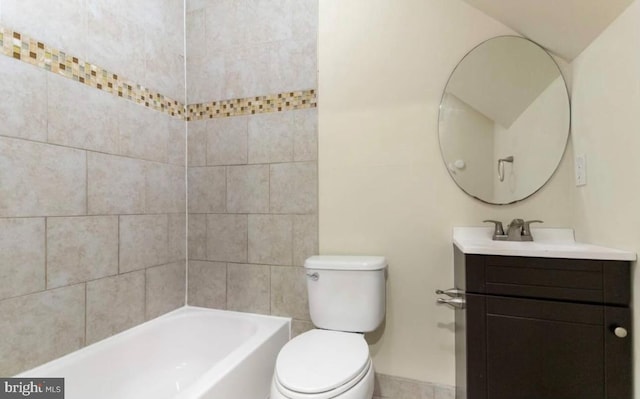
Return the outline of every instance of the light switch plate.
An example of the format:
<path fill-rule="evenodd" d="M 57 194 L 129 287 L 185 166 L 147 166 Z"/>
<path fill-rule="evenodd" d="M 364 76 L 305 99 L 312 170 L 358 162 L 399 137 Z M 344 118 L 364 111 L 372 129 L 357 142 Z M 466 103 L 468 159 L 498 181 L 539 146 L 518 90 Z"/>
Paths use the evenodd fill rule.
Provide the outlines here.
<path fill-rule="evenodd" d="M 575 159 L 575 176 L 576 186 L 582 186 L 586 185 L 586 158 L 584 154 L 578 154 Z"/>

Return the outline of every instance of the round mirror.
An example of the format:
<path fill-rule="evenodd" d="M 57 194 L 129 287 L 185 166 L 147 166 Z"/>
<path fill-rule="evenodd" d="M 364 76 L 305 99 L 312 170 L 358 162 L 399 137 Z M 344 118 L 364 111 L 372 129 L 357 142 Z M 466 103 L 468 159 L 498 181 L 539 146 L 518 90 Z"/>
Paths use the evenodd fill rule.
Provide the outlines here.
<path fill-rule="evenodd" d="M 442 157 L 451 176 L 458 186 L 468 194 L 482 201 L 493 204 L 506 204 L 516 202 L 532 195 L 546 183 L 557 168 L 565 150 L 570 128 L 570 107 L 568 94 L 564 79 L 556 63 L 542 47 L 522 37 L 503 36 L 488 40 L 474 48 L 461 60 L 452 73 L 442 96 L 439 118 L 439 135 Z"/>

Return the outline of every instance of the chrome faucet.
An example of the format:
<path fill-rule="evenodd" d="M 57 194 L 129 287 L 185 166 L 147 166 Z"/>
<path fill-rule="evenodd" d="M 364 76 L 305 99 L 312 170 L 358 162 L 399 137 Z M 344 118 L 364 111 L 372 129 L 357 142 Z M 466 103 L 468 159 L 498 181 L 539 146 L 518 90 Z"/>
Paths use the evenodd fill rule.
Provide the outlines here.
<path fill-rule="evenodd" d="M 533 241 L 533 237 L 531 233 L 530 226 L 531 223 L 544 223 L 540 220 L 536 220 L 524 221 L 523 219 L 515 218 L 508 224 L 506 234 L 501 221 L 492 220 L 485 220 L 482 222 L 489 222 L 494 223 L 494 230 L 492 238 L 493 240 L 504 241 Z"/>
<path fill-rule="evenodd" d="M 513 219 L 506 228 L 508 228 L 507 233 L 507 241 L 522 241 L 522 234 L 524 223 L 524 219 Z"/>

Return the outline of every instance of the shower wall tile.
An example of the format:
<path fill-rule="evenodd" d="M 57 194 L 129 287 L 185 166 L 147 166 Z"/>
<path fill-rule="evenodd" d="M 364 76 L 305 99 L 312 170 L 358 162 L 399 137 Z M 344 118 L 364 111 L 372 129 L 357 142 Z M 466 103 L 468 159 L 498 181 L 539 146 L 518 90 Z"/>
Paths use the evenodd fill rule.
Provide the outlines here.
<path fill-rule="evenodd" d="M 292 1 L 290 5 L 292 12 L 292 19 L 293 25 L 292 29 L 293 37 L 298 38 L 307 38 L 313 40 L 317 40 L 319 19 L 318 14 L 318 8 L 319 4 L 318 0 L 300 0 L 298 1 Z"/>
<path fill-rule="evenodd" d="M 294 149 L 294 121 L 293 112 L 282 112 L 280 113 L 275 113 L 259 115 L 250 118 L 248 127 L 249 135 L 249 163 L 262 163 L 289 162 L 293 161 Z"/>
<path fill-rule="evenodd" d="M 113 154 L 118 153 L 118 121 L 112 116 L 116 115 L 117 99 L 113 96 L 76 82 L 70 82 L 68 78 L 48 73 L 48 142 L 76 148 L 93 150 Z"/>
<path fill-rule="evenodd" d="M 301 266 L 306 258 L 317 253 L 318 244 L 317 199 L 317 64 L 316 53 L 318 0 L 270 1 L 191 0 L 186 4 L 188 97 L 187 117 L 189 129 L 189 188 L 196 200 L 219 195 L 223 190 L 226 200 L 226 208 L 213 211 L 189 205 L 189 280 L 194 286 L 204 279 L 207 263 L 200 262 L 204 250 L 207 260 L 218 262 L 217 278 L 222 275 L 222 262 L 226 262 L 226 282 L 224 291 L 227 309 L 293 316 L 301 332 L 313 326 L 308 320 L 305 282 Z M 206 166 L 226 167 L 226 187 L 200 184 L 193 174 L 198 167 Z M 222 300 L 197 300 L 199 305 L 221 307 Z M 189 303 L 202 296 L 201 291 L 189 286 Z M 203 218 L 207 219 L 206 231 L 203 230 Z"/>
<path fill-rule="evenodd" d="M 145 44 L 146 74 L 145 79 L 146 85 L 151 87 L 174 98 L 183 100 L 185 95 L 185 70 L 184 65 L 185 49 L 184 0 L 165 0 L 159 1 L 149 0 L 140 4 L 142 10 L 140 14 L 145 16 Z M 148 14 L 150 9 L 152 13 Z"/>
<path fill-rule="evenodd" d="M 292 265 L 293 240 L 293 221 L 291 215 L 249 215 L 248 246 L 248 257 L 250 263 L 278 265 Z"/>
<path fill-rule="evenodd" d="M 168 253 L 168 215 L 132 215 L 130 216 L 120 216 L 120 228 L 119 235 L 120 239 L 119 262 L 120 273 L 125 273 L 130 271 L 137 270 L 152 266 L 166 264 L 169 258 Z"/>
<path fill-rule="evenodd" d="M 140 160 L 97 153 L 88 152 L 88 214 L 102 214 L 145 213 L 145 162 Z"/>
<path fill-rule="evenodd" d="M 224 79 L 226 67 L 224 58 L 219 54 L 210 56 L 204 61 L 199 63 L 194 61 L 187 64 L 187 104 L 197 104 L 209 102 L 215 99 L 224 99 L 229 98 L 225 92 L 226 84 Z M 206 81 L 206 85 L 201 83 Z"/>
<path fill-rule="evenodd" d="M 206 62 L 208 46 L 204 44 L 207 43 L 206 37 L 205 26 L 206 10 L 203 8 L 186 12 L 186 19 L 188 22 L 186 25 L 186 48 L 189 63 L 195 63 L 202 64 Z"/>
<path fill-rule="evenodd" d="M 219 262 L 209 262 L 190 260 L 188 266 L 188 305 L 220 309 L 227 309 L 227 264 Z"/>
<path fill-rule="evenodd" d="M 209 4 L 210 0 L 190 0 L 186 2 L 186 11 L 188 12 L 200 10 L 205 8 L 208 2 Z"/>
<path fill-rule="evenodd" d="M 293 37 L 293 8 L 290 1 L 283 0 L 269 1 L 252 1 L 246 0 L 240 2 L 238 17 L 240 22 L 253 28 L 238 32 L 243 42 L 255 44 L 275 42 L 286 40 Z"/>
<path fill-rule="evenodd" d="M 186 145 L 187 141 L 186 132 L 186 122 L 182 120 L 170 117 L 168 125 L 169 130 L 168 141 L 168 162 L 171 164 L 178 165 L 184 167 L 186 162 Z"/>
<path fill-rule="evenodd" d="M 118 101 L 117 111 L 119 126 L 119 141 L 120 143 L 119 154 L 135 158 L 161 162 L 168 162 L 169 122 L 172 118 L 167 115 L 147 108 L 141 107 L 133 102 L 123 101 Z M 113 97 L 105 93 L 99 93 L 109 97 Z M 87 88 L 87 90 L 98 91 Z"/>
<path fill-rule="evenodd" d="M 248 228 L 247 215 L 215 214 L 211 214 L 207 216 L 207 260 L 216 261 L 243 262 L 247 262 L 247 232 Z"/>
<path fill-rule="evenodd" d="M 115 71 L 137 82 L 144 83 L 145 71 L 145 59 L 144 46 L 145 31 L 142 21 L 136 21 L 136 15 L 126 11 L 130 6 L 131 2 L 127 3 L 119 0 L 87 0 L 87 53 L 91 55 L 90 61 L 111 71 Z"/>
<path fill-rule="evenodd" d="M 248 121 L 251 119 L 247 117 L 235 117 L 231 118 L 218 118 L 207 121 L 207 152 L 206 156 L 208 165 L 227 165 L 246 164 L 248 160 Z"/>
<path fill-rule="evenodd" d="M 275 93 L 285 92 L 295 90 L 300 90 L 300 88 L 311 88 L 317 86 L 317 43 L 315 38 L 306 38 L 303 40 L 290 40 L 278 43 L 272 43 L 268 45 L 269 52 L 270 72 L 270 92 Z"/>
<path fill-rule="evenodd" d="M 60 3 L 25 0 L 0 0 L 0 95 L 4 100 L 0 106 L 0 279 L 0 335 L 0 375 L 10 375 L 62 355 L 184 304 L 186 255 L 186 123 L 184 119 L 184 63 L 183 0 L 71 0 Z M 206 254 L 206 216 L 203 222 L 203 259 Z M 206 142 L 201 150 L 206 164 Z"/>
<path fill-rule="evenodd" d="M 2 356 L 0 363 L 0 376 L 10 376 L 81 348 L 85 342 L 85 284 L 71 286 L 0 301 L 0 314 L 2 318 L 0 325 L 0 352 Z"/>
<path fill-rule="evenodd" d="M 246 4 L 246 1 L 234 1 L 224 0 L 216 1 L 206 0 L 200 9 L 205 11 L 205 34 L 204 38 L 206 45 L 207 56 L 219 52 L 224 49 L 236 47 L 244 44 L 244 35 L 249 26 L 243 18 L 243 9 Z"/>
<path fill-rule="evenodd" d="M 189 259 L 203 260 L 207 259 L 207 214 L 189 214 L 188 219 L 188 249 Z"/>
<path fill-rule="evenodd" d="M 202 120 L 200 121 L 195 121 L 188 124 L 188 166 L 205 166 L 207 163 L 206 159 L 207 137 L 207 121 Z"/>
<path fill-rule="evenodd" d="M 185 275 L 186 271 L 184 262 L 177 262 L 175 263 L 153 267 L 146 269 L 146 319 L 148 320 L 159 316 L 182 306 L 185 304 Z"/>
<path fill-rule="evenodd" d="M 269 169 L 268 165 L 244 165 L 242 166 L 231 166 L 227 167 L 227 211 L 230 213 L 265 213 L 269 211 Z"/>
<path fill-rule="evenodd" d="M 0 219 L 0 283 L 0 300 L 11 297 L 27 294 L 45 289 L 45 218 L 19 218 L 17 219 Z"/>
<path fill-rule="evenodd" d="M 86 0 L 70 0 L 62 2 L 44 2 L 40 0 L 2 0 L 2 16 L 0 20 L 3 26 L 11 27 L 16 30 L 24 32 L 34 37 L 46 39 L 49 45 L 60 49 L 66 52 L 74 52 L 82 57 L 86 56 L 87 36 L 87 21 L 85 4 Z"/>
<path fill-rule="evenodd" d="M 188 169 L 188 190 L 189 212 L 194 213 L 224 213 L 226 210 L 226 201 L 225 196 L 227 181 L 225 167 L 193 167 Z"/>
<path fill-rule="evenodd" d="M 224 58 L 224 75 L 222 79 L 224 83 L 224 90 L 222 99 L 242 98 L 260 94 L 265 94 L 279 92 L 278 90 L 273 90 L 271 83 L 271 56 L 269 46 L 261 44 L 240 47 L 231 49 L 220 56 Z"/>
<path fill-rule="evenodd" d="M 317 211 L 318 191 L 317 163 L 313 162 L 306 162 L 302 163 L 287 163 L 271 165 L 270 176 L 270 208 L 273 213 L 313 213 Z"/>
<path fill-rule="evenodd" d="M 171 33 L 171 29 L 167 27 L 155 27 L 153 32 L 145 36 L 144 49 L 145 59 L 144 76 L 142 80 L 145 86 L 149 86 L 160 92 L 165 94 L 172 98 L 183 99 L 185 91 L 184 66 L 183 31 Z M 158 38 L 163 38 L 165 41 L 158 41 Z"/>
<path fill-rule="evenodd" d="M 307 294 L 307 281 L 304 267 L 301 267 L 271 266 L 271 314 L 274 315 L 291 317 L 295 319 L 310 320 Z"/>
<path fill-rule="evenodd" d="M 231 310 L 255 313 L 270 314 L 270 267 L 263 265 L 230 263 L 227 267 L 227 309 Z"/>
<path fill-rule="evenodd" d="M 0 57 L 0 98 L 4 99 L 0 104 L 0 119 L 2 123 L 0 127 L 0 135 L 22 138 L 37 141 L 45 142 L 47 138 L 47 73 L 32 66 L 27 67 L 19 61 L 8 57 Z"/>
<path fill-rule="evenodd" d="M 173 213 L 184 212 L 186 207 L 185 182 L 185 170 L 184 166 L 172 165 L 153 162 L 146 162 L 146 180 L 145 187 L 146 213 Z"/>
<path fill-rule="evenodd" d="M 252 96 L 313 88 L 317 86 L 316 34 L 317 24 L 317 1 L 304 0 L 299 2 L 283 1 L 260 2 L 250 1 L 237 2 L 222 0 L 202 2 L 197 6 L 188 5 L 187 22 L 187 49 L 196 49 L 193 58 L 188 60 L 188 78 L 195 83 L 188 85 L 188 102 L 192 103 Z"/>
<path fill-rule="evenodd" d="M 312 215 L 293 215 L 293 265 L 298 266 L 303 266 L 306 259 L 311 256 L 317 255 L 319 251 L 318 244 L 318 217 L 316 213 Z"/>
<path fill-rule="evenodd" d="M 47 288 L 52 288 L 74 284 L 117 274 L 118 270 L 118 216 L 106 216 L 104 217 L 84 217 L 48 218 L 47 223 Z"/>
<path fill-rule="evenodd" d="M 186 215 L 183 211 L 182 213 L 172 214 L 168 215 L 168 261 L 174 262 L 177 261 L 184 261 L 186 257 L 186 252 L 187 244 L 186 240 L 187 236 Z"/>
<path fill-rule="evenodd" d="M 318 113 L 317 109 L 308 109 L 293 112 L 294 118 L 294 161 L 317 161 L 318 157 Z"/>
<path fill-rule="evenodd" d="M 88 282 L 86 290 L 86 344 L 94 343 L 145 321 L 145 270 Z"/>
<path fill-rule="evenodd" d="M 86 156 L 84 151 L 14 139 L 0 137 L 0 180 L 2 184 L 0 188 L 0 217 L 36 216 L 53 215 L 59 216 L 84 214 L 86 209 L 86 186 L 85 182 L 86 168 Z"/>

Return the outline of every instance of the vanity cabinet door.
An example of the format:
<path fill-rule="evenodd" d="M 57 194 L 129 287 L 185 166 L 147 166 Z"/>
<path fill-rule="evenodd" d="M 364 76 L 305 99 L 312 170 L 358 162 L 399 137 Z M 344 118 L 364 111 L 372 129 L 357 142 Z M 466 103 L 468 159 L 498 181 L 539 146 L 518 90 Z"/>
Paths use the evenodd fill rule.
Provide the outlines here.
<path fill-rule="evenodd" d="M 600 399 L 609 398 L 621 399 L 630 398 L 630 375 L 624 373 L 630 369 L 630 337 L 618 339 L 613 332 L 614 325 L 629 328 L 629 309 L 597 305 L 476 295 L 468 295 L 468 311 L 476 314 L 467 314 L 468 384 L 468 399 Z M 622 376 L 614 374 L 618 371 L 622 372 Z"/>

